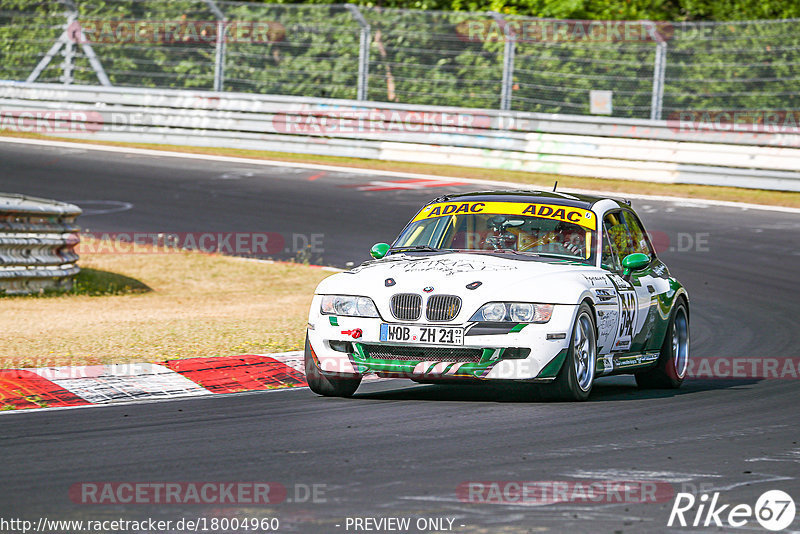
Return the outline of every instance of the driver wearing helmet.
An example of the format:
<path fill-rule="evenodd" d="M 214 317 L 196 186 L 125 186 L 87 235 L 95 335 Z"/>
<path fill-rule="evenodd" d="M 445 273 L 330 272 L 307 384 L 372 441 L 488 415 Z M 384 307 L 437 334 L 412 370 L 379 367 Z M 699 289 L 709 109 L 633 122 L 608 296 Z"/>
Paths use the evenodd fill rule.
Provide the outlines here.
<path fill-rule="evenodd" d="M 583 257 L 585 250 L 585 235 L 575 225 L 563 222 L 559 222 L 554 229 L 555 238 L 554 241 L 560 244 L 572 254 L 579 257 Z"/>

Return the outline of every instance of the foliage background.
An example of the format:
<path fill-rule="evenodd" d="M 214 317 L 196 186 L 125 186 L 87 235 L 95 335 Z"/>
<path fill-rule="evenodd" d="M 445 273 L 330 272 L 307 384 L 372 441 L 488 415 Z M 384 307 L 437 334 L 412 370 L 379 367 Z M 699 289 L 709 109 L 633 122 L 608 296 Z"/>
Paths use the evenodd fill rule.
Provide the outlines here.
<path fill-rule="evenodd" d="M 493 21 L 485 9 L 504 13 L 506 18 L 531 23 L 541 22 L 531 18 L 670 20 L 672 32 L 668 41 L 663 116 L 685 109 L 800 109 L 800 32 L 796 32 L 797 20 L 735 21 L 800 17 L 800 2 L 737 0 L 616 0 L 605 2 L 582 0 L 523 0 L 478 2 L 461 0 L 390 0 L 379 2 L 357 2 L 371 27 L 368 100 L 486 108 L 499 108 L 504 44 L 501 39 L 465 39 L 461 28 L 466 21 Z M 282 28 L 269 43 L 227 43 L 224 91 L 354 99 L 356 95 L 360 26 L 346 7 L 323 0 L 312 3 L 217 2 L 229 21 L 275 21 Z M 518 42 L 516 48 L 512 110 L 581 114 L 589 114 L 589 92 L 593 89 L 613 90 L 614 117 L 649 118 L 656 43 L 576 40 L 564 41 Z M 92 45 L 115 86 L 213 89 L 215 52 L 213 43 L 116 42 Z M 63 31 L 65 6 L 61 2 L 40 0 L 0 0 L 0 79 L 24 80 Z M 206 4 L 198 0 L 75 0 L 81 20 L 216 20 Z M 97 84 L 97 78 L 82 50 L 74 45 L 74 84 Z M 64 56 L 58 54 L 36 81 L 62 82 Z"/>

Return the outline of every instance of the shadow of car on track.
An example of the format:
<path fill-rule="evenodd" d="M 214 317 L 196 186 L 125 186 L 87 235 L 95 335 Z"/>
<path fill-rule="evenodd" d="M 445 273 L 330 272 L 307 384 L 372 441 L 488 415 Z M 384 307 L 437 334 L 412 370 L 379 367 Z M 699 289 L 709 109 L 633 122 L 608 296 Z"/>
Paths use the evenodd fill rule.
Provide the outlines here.
<path fill-rule="evenodd" d="M 531 384 L 505 383 L 494 384 L 422 384 L 413 386 L 356 393 L 353 398 L 363 400 L 447 401 L 468 402 L 496 402 L 552 404 L 560 402 L 543 398 L 535 386 Z M 598 379 L 587 402 L 633 401 L 681 396 L 703 392 L 749 386 L 757 383 L 760 379 L 710 380 L 687 380 L 680 389 L 638 389 L 632 376 L 617 376 Z"/>

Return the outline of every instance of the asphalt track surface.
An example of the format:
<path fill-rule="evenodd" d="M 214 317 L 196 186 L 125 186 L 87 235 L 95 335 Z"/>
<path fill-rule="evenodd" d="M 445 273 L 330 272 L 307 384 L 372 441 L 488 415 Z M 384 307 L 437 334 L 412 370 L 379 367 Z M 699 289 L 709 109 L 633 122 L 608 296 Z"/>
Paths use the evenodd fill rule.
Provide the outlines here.
<path fill-rule="evenodd" d="M 80 409 L 40 411 L 0 416 L 2 471 L 0 517 L 78 519 L 278 516 L 283 532 L 346 532 L 347 517 L 454 518 L 454 532 L 717 532 L 718 528 L 666 528 L 673 499 L 655 503 L 474 504 L 458 500 L 455 489 L 465 481 L 543 481 L 652 480 L 670 483 L 675 490 L 720 491 L 720 503 L 752 505 L 766 489 L 786 490 L 800 505 L 800 383 L 796 380 L 725 379 L 689 380 L 677 391 L 638 391 L 629 376 L 599 380 L 588 403 L 540 403 L 523 388 L 432 386 L 394 380 L 364 384 L 352 400 L 320 398 L 305 389 Z M 355 185 L 400 179 L 315 171 L 0 143 L 0 190 L 74 201 L 88 209 L 80 222 L 91 230 L 190 232 L 215 231 L 257 231 L 323 235 L 322 263 L 335 265 L 362 261 L 372 243 L 391 240 L 422 202 L 445 192 L 475 190 L 476 186 L 365 191 Z M 800 357 L 798 266 L 800 259 L 800 217 L 796 214 L 691 205 L 687 202 L 633 201 L 649 230 L 666 234 L 671 246 L 660 254 L 691 294 L 692 356 L 757 357 Z M 70 484 L 86 481 L 275 481 L 291 489 L 296 485 L 322 484 L 324 502 L 287 502 L 270 506 L 134 505 L 76 505 L 67 497 Z M 751 518 L 745 531 L 762 529 Z M 128 209 L 102 213 L 116 205 Z M 791 528 L 800 529 L 800 515 Z"/>

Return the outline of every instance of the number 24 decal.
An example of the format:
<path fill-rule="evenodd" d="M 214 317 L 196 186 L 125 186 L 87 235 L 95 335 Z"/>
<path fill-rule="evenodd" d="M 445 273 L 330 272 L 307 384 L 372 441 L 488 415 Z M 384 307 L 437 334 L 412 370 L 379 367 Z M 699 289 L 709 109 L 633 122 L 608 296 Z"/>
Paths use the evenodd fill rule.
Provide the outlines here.
<path fill-rule="evenodd" d="M 635 304 L 635 297 L 633 292 L 620 292 L 620 297 L 621 307 L 619 337 L 623 337 L 632 336 L 633 332 L 633 324 L 635 312 L 634 308 Z"/>

